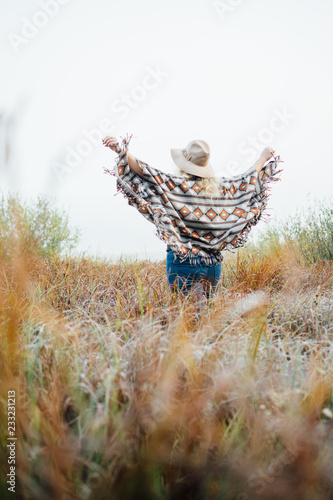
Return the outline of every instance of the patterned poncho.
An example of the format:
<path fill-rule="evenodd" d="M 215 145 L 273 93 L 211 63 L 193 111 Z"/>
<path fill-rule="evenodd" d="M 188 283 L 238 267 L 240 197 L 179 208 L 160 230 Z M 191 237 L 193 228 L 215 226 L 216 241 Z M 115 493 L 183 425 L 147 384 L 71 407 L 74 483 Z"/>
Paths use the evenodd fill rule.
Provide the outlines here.
<path fill-rule="evenodd" d="M 269 182 L 277 180 L 279 157 L 268 163 L 258 176 L 254 166 L 243 174 L 229 178 L 217 177 L 219 195 L 212 198 L 206 195 L 196 180 L 189 180 L 177 175 L 169 174 L 156 169 L 137 159 L 138 163 L 144 172 L 142 178 L 129 168 L 127 160 L 127 151 L 131 136 L 122 141 L 114 171 L 104 170 L 117 178 L 117 190 L 123 193 L 131 206 L 135 207 L 146 219 L 155 224 L 157 236 L 168 244 L 174 254 L 179 257 L 181 262 L 188 259 L 190 265 L 196 265 L 200 260 L 203 265 L 213 265 L 223 261 L 222 251 L 235 249 L 244 245 L 250 230 L 260 219 L 267 204 Z"/>

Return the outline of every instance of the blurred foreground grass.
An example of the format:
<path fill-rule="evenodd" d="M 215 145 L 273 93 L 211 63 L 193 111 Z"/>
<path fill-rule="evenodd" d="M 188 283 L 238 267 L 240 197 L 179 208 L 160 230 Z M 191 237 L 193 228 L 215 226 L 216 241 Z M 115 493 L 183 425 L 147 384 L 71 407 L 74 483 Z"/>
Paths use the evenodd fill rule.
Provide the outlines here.
<path fill-rule="evenodd" d="M 167 285 L 164 262 L 134 261 L 115 262 L 32 252 L 25 248 L 0 261 L 1 479 L 0 499 L 13 498 L 7 487 L 7 390 L 16 390 L 17 482 L 14 498 L 30 499 L 225 499 L 229 500 L 270 499 L 316 500 L 333 498 L 333 376 L 332 353 L 333 325 L 332 260 L 317 258 L 310 264 L 305 262 L 297 246 L 288 240 L 268 248 L 240 252 L 225 259 L 222 286 L 210 305 L 199 318 L 193 304 L 172 296 Z"/>

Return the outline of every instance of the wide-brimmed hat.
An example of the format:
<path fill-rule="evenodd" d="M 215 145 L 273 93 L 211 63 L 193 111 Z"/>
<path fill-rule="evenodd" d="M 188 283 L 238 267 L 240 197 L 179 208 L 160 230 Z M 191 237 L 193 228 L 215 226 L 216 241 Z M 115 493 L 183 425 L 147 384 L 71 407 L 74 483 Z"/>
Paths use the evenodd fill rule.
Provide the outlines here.
<path fill-rule="evenodd" d="M 211 164 L 209 163 L 210 153 L 209 145 L 204 140 L 194 140 L 187 144 L 186 149 L 171 149 L 171 155 L 176 165 L 185 172 L 193 175 L 205 178 L 214 177 L 215 174 Z"/>

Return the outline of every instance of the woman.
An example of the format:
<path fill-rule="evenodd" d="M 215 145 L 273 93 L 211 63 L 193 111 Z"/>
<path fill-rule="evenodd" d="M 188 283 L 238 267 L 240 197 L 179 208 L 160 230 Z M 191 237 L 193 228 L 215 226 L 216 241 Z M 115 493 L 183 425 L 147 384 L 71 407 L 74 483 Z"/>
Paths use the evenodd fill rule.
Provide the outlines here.
<path fill-rule="evenodd" d="M 267 182 L 277 180 L 279 157 L 274 157 L 273 148 L 265 148 L 254 165 L 243 174 L 229 178 L 216 178 L 210 162 L 210 150 L 208 144 L 201 140 L 193 140 L 183 149 L 171 149 L 172 158 L 179 170 L 179 174 L 172 175 L 153 168 L 138 159 L 128 152 L 128 147 L 131 137 L 124 138 L 120 146 L 115 137 L 105 137 L 103 144 L 119 154 L 114 171 L 105 171 L 117 177 L 117 189 L 127 197 L 129 204 L 136 207 L 147 219 L 155 224 L 157 231 L 157 236 L 167 243 L 166 271 L 169 285 L 172 291 L 181 292 L 186 296 L 192 291 L 200 302 L 205 301 L 216 291 L 220 280 L 223 256 L 222 251 L 243 247 L 251 227 L 258 222 L 267 204 L 268 190 Z M 273 156 L 275 160 L 266 164 Z"/>

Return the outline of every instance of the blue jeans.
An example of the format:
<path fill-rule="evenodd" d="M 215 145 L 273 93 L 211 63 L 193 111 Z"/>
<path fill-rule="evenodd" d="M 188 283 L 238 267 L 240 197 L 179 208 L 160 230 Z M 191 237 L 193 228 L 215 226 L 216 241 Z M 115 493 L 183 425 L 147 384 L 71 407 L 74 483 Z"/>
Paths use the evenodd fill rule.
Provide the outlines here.
<path fill-rule="evenodd" d="M 179 257 L 174 260 L 174 255 L 171 249 L 167 246 L 166 267 L 166 272 L 169 286 L 172 292 L 182 292 L 185 296 L 192 292 L 200 302 L 211 297 L 216 291 L 219 285 L 222 268 L 222 263 L 210 266 L 198 264 L 194 267 L 190 265 L 188 261 L 180 262 Z M 199 256 L 199 263 L 201 259 Z"/>

